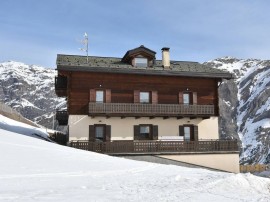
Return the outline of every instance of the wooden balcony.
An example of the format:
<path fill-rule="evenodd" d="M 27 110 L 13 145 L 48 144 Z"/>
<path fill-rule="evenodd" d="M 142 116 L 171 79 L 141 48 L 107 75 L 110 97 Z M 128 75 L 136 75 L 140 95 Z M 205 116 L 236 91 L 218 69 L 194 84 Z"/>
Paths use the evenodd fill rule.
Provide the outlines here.
<path fill-rule="evenodd" d="M 58 121 L 59 125 L 67 125 L 68 123 L 68 112 L 66 111 L 56 111 L 56 120 Z"/>
<path fill-rule="evenodd" d="M 123 141 L 101 142 L 77 141 L 72 141 L 68 144 L 72 147 L 79 149 L 108 154 L 116 155 L 127 154 L 166 154 L 197 153 L 230 152 L 239 152 L 238 145 L 236 140 L 204 140 L 202 141 Z"/>
<path fill-rule="evenodd" d="M 55 77 L 55 91 L 57 95 L 57 96 L 62 97 L 68 96 L 67 95 L 67 77 L 62 76 L 59 76 Z"/>
<path fill-rule="evenodd" d="M 93 103 L 89 102 L 89 116 L 96 116 L 100 115 L 109 116 L 133 117 L 191 117 L 203 117 L 207 118 L 211 116 L 215 115 L 214 105 L 194 105 L 172 104 L 148 104 L 126 103 Z"/>

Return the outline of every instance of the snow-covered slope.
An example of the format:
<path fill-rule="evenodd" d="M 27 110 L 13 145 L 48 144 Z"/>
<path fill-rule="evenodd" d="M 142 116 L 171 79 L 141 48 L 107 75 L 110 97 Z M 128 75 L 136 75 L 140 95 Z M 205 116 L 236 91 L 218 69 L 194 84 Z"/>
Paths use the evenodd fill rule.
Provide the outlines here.
<path fill-rule="evenodd" d="M 242 141 L 243 151 L 241 155 L 241 163 L 270 163 L 270 61 L 266 60 L 248 59 L 246 60 L 229 57 L 225 57 L 210 61 L 205 64 L 210 65 L 219 69 L 226 70 L 234 74 L 236 78 L 234 81 L 224 81 L 220 87 L 220 94 L 221 98 L 220 102 L 221 114 L 223 117 L 221 121 L 222 129 L 221 133 L 224 136 L 232 136 L 236 137 L 238 135 L 240 140 Z M 234 131 L 238 131 L 235 135 Z"/>
<path fill-rule="evenodd" d="M 24 135 L 37 138 L 44 140 L 51 141 L 49 138 L 49 134 L 46 131 L 46 129 L 42 129 L 37 127 L 31 126 L 27 124 L 16 121 L 12 119 L 6 117 L 0 114 L 0 129 L 2 129 Z"/>
<path fill-rule="evenodd" d="M 59 108 L 65 107 L 65 102 L 64 98 L 59 98 L 55 95 L 54 86 L 54 79 L 57 71 L 34 65 L 28 65 L 18 62 L 10 61 L 8 62 L 0 63 L 0 101 L 10 106 L 15 109 L 19 112 L 25 117 L 39 124 L 47 127 L 52 128 L 53 115 L 54 115 L 56 109 Z"/>
<path fill-rule="evenodd" d="M 0 153 L 3 154 L 0 159 L 0 201 L 18 201 L 22 202 L 39 201 L 66 201 L 64 202 L 85 201 L 155 201 L 222 201 L 226 202 L 231 201 L 270 201 L 270 179 L 258 177 L 250 174 L 235 174 L 211 171 L 204 169 L 189 168 L 170 165 L 164 165 L 124 159 L 66 147 L 32 138 L 20 135 L 0 129 Z"/>

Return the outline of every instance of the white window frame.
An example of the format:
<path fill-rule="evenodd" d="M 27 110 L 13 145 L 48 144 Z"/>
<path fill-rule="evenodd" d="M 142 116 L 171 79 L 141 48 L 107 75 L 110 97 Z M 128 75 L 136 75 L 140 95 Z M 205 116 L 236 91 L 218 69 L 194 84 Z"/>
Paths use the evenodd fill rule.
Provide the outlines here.
<path fill-rule="evenodd" d="M 150 103 L 150 92 L 140 92 L 140 103 Z"/>
<path fill-rule="evenodd" d="M 104 91 L 102 90 L 96 90 L 96 102 L 99 103 L 104 103 Z"/>
<path fill-rule="evenodd" d="M 190 95 L 189 93 L 183 93 L 183 103 L 187 105 L 190 104 L 191 104 Z"/>

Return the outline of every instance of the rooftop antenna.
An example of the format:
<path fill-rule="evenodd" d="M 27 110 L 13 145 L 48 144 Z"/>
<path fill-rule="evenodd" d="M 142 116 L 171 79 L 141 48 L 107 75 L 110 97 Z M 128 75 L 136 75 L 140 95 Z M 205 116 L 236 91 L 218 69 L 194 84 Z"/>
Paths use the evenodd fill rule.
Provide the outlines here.
<path fill-rule="evenodd" d="M 86 52 L 87 56 L 87 64 L 88 62 L 88 35 L 85 31 L 84 35 L 84 39 L 80 41 L 84 46 L 84 48 L 80 48 L 80 50 Z"/>

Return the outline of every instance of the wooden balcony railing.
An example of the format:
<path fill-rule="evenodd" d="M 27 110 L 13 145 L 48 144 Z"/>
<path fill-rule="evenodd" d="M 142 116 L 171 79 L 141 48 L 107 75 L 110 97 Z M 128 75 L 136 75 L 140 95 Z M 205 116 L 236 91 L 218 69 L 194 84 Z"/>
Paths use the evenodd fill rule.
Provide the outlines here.
<path fill-rule="evenodd" d="M 105 114 L 103 115 L 126 116 L 154 116 L 152 117 L 159 116 L 176 116 L 174 117 L 185 115 L 202 116 L 210 116 L 215 114 L 214 105 L 194 105 L 172 104 L 148 104 L 126 103 L 93 103 L 89 102 L 89 115 L 98 115 Z"/>
<path fill-rule="evenodd" d="M 206 140 L 202 141 L 144 141 L 123 141 L 101 142 L 77 141 L 72 141 L 68 144 L 72 147 L 79 149 L 85 150 L 102 153 L 113 154 L 158 154 L 175 153 L 198 152 L 196 153 L 227 152 L 238 152 L 238 146 L 236 140 Z"/>
<path fill-rule="evenodd" d="M 68 123 L 68 112 L 66 111 L 56 111 L 56 120 L 58 121 L 59 125 L 67 125 Z"/>
<path fill-rule="evenodd" d="M 67 77 L 62 76 L 59 76 L 55 77 L 55 91 L 58 96 L 66 96 L 67 86 Z"/>

